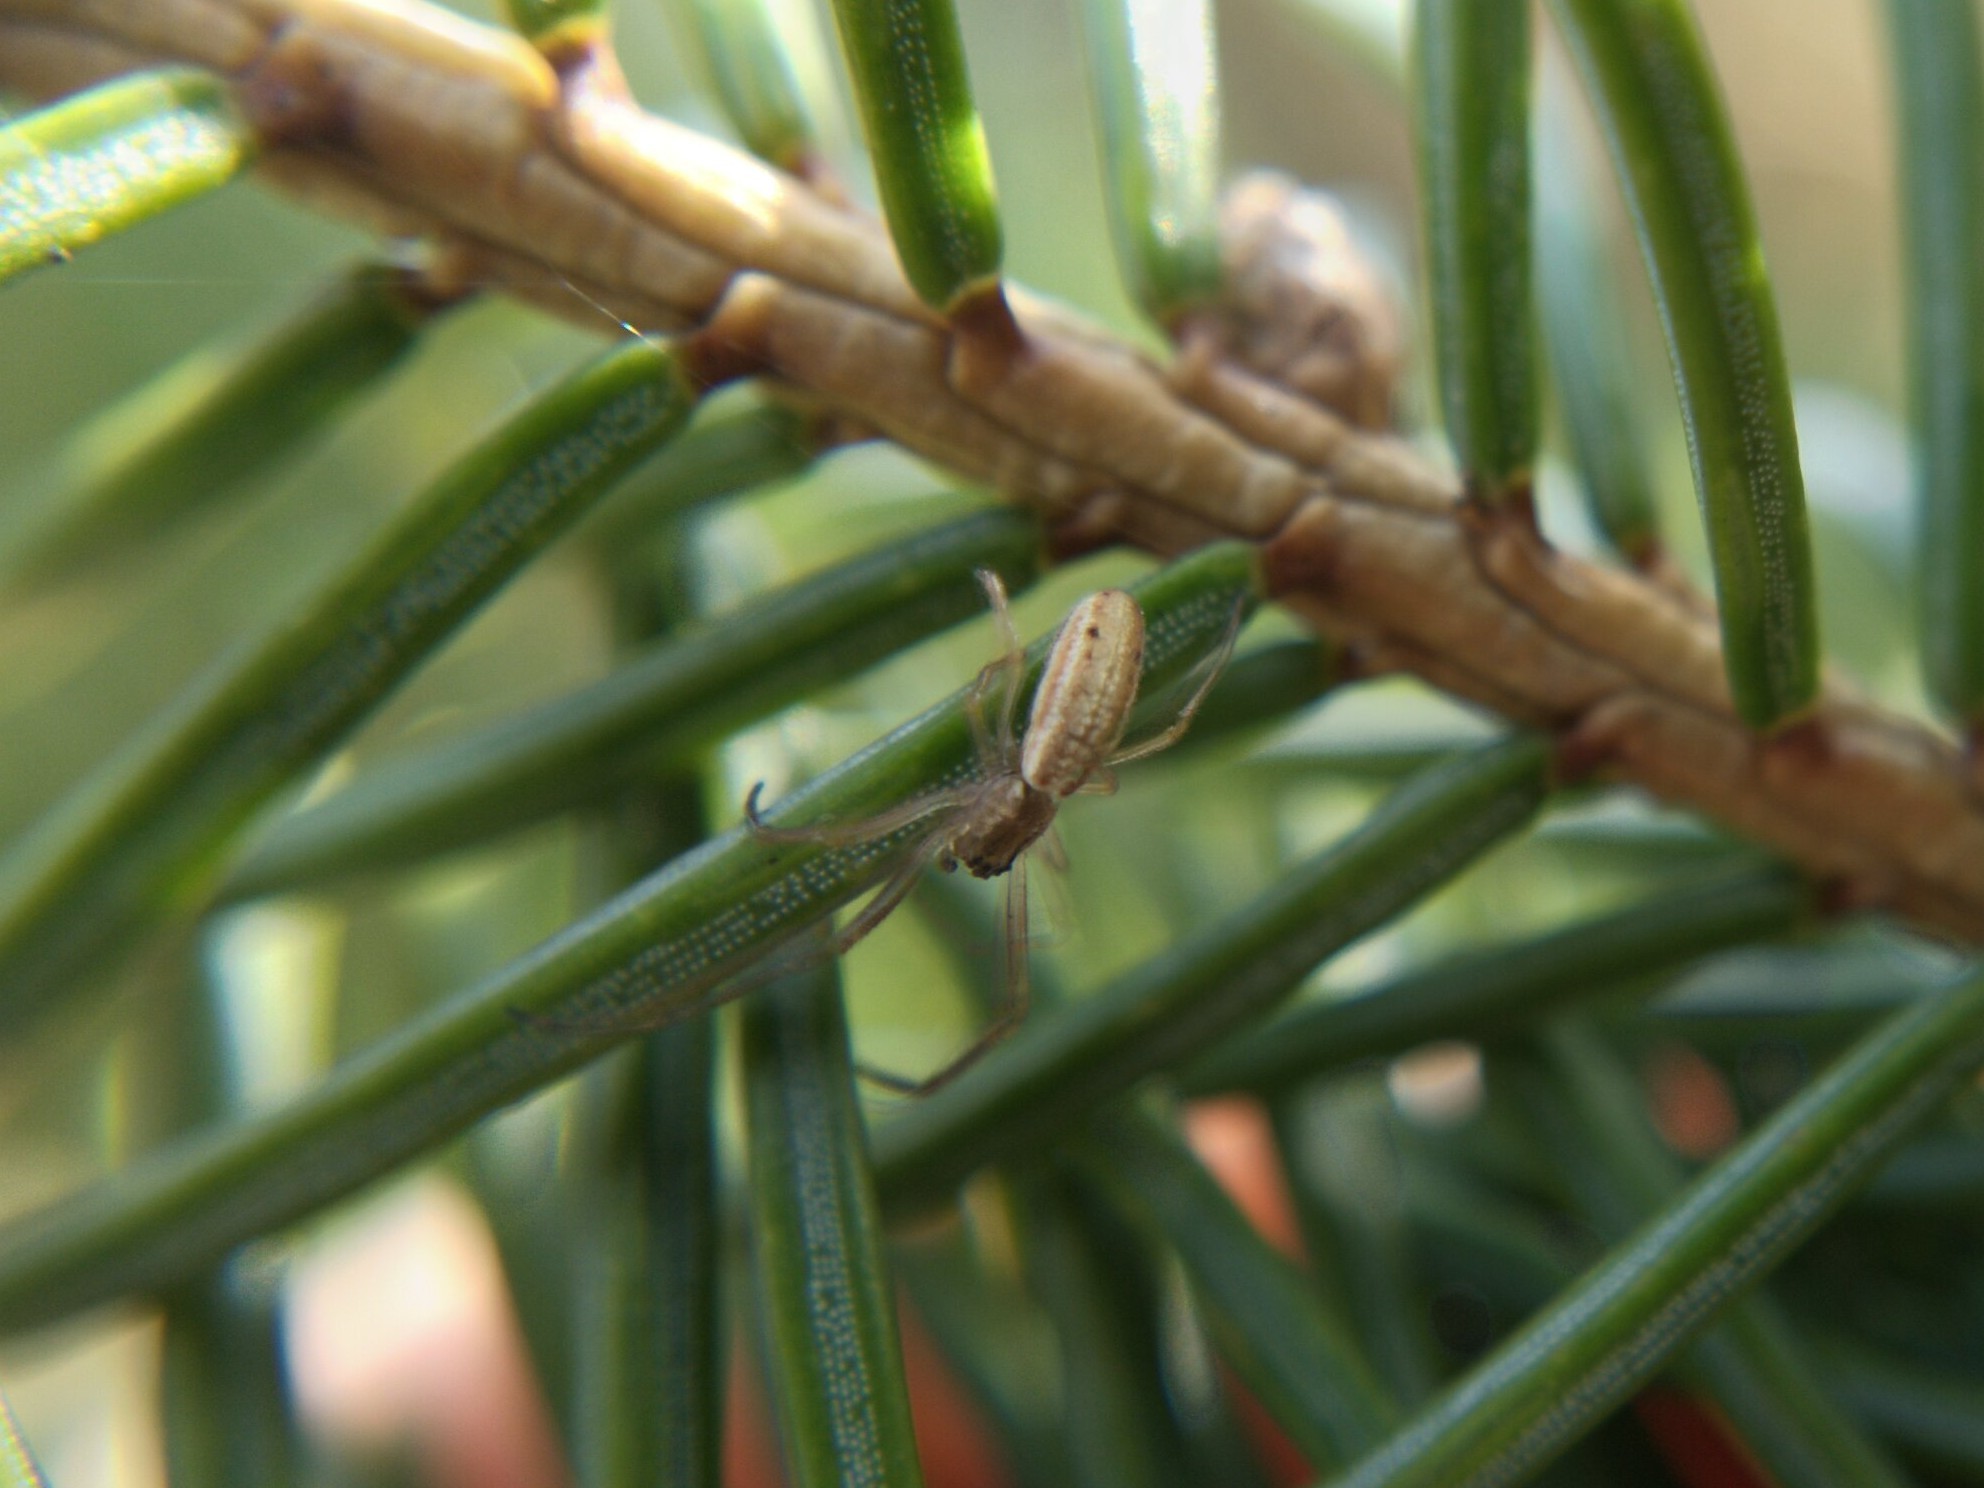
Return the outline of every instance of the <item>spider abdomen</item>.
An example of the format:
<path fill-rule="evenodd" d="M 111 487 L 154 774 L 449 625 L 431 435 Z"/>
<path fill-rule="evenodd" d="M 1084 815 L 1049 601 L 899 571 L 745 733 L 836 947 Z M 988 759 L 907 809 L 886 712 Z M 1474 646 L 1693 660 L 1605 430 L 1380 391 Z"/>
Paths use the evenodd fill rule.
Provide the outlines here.
<path fill-rule="evenodd" d="M 1047 659 L 1023 736 L 1019 774 L 1029 786 L 1058 801 L 1076 791 L 1111 754 L 1123 734 L 1137 691 L 1144 649 L 1144 620 L 1137 602 L 1123 590 L 1109 589 L 1087 596 L 1068 616 Z"/>

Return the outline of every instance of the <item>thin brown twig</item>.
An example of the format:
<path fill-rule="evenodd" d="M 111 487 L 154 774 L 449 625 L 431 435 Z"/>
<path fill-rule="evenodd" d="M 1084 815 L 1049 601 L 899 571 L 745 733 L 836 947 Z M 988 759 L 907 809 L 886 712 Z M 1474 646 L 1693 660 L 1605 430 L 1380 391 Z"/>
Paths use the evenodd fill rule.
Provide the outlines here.
<path fill-rule="evenodd" d="M 850 421 L 1045 511 L 1076 546 L 1104 533 L 1166 555 L 1225 534 L 1260 542 L 1273 588 L 1288 607 L 1372 657 L 1560 737 L 1565 767 L 1629 780 L 1775 849 L 1831 885 L 1837 904 L 1886 907 L 1921 928 L 1984 942 L 1984 818 L 1955 745 L 1922 723 L 1873 711 L 1832 689 L 1811 720 L 1769 742 L 1752 737 L 1730 712 L 1713 626 L 1666 586 L 1550 550 L 1520 525 L 1487 520 L 1461 506 L 1451 480 L 1388 438 L 1360 431 L 1308 398 L 1198 348 L 1163 368 L 1068 317 L 1015 299 L 1025 338 L 1009 357 L 964 356 L 965 340 L 914 301 L 875 225 L 723 145 L 646 114 L 579 74 L 563 81 L 524 43 L 409 0 L 0 0 L 0 82 L 45 97 L 143 66 L 191 62 L 224 74 L 264 138 L 263 174 L 336 214 L 440 244 L 463 276 L 484 279 L 573 319 L 587 312 L 567 281 L 639 326 L 684 332 L 703 376 L 772 378 Z"/>

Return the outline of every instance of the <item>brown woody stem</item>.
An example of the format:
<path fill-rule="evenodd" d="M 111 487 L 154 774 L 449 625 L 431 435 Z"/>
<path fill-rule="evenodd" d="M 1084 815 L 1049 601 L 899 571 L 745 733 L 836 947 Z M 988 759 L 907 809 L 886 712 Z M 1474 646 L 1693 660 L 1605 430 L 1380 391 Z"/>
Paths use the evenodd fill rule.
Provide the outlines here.
<path fill-rule="evenodd" d="M 1009 356 L 959 356 L 958 335 L 917 303 L 877 226 L 727 147 L 641 112 L 606 89 L 568 88 L 527 44 L 412 0 L 91 0 L 0 0 L 0 84 L 47 97 L 138 67 L 191 62 L 224 74 L 265 137 L 264 174 L 338 215 L 440 243 L 472 274 L 574 320 L 597 315 L 565 281 L 642 328 L 690 331 L 704 376 L 771 376 L 887 438 L 1050 513 L 1077 547 L 1105 533 L 1167 555 L 1227 534 L 1262 542 L 1280 600 L 1372 661 L 1409 668 L 1445 689 L 1559 734 L 1566 760 L 1628 780 L 1770 846 L 1832 884 L 1841 903 L 1887 907 L 1920 927 L 1984 943 L 1984 816 L 1957 747 L 1922 724 L 1871 710 L 1832 691 L 1797 737 L 1762 742 L 1736 722 L 1724 684 L 1713 624 L 1669 585 L 1548 550 L 1518 524 L 1471 524 L 1450 480 L 1386 437 L 1364 433 L 1310 400 L 1217 359 L 1192 354 L 1163 369 L 1091 328 L 1014 296 L 1018 341 Z"/>

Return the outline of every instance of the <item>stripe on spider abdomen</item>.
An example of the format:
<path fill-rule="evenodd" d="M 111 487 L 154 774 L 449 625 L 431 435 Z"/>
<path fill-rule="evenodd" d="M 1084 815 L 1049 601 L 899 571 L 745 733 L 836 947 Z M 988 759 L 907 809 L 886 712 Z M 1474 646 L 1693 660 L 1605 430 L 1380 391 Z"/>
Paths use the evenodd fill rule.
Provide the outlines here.
<path fill-rule="evenodd" d="M 1123 590 L 1109 589 L 1088 596 L 1070 612 L 1047 659 L 1023 735 L 1020 774 L 1030 786 L 1058 800 L 1071 794 L 1108 758 L 1121 738 L 1136 697 L 1144 649 L 1144 619 L 1137 602 Z"/>

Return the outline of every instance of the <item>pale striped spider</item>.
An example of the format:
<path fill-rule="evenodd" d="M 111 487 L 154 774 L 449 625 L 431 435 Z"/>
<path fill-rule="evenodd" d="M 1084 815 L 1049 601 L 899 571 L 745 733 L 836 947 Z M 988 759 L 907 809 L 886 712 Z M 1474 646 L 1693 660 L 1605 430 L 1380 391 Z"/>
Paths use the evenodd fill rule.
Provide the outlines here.
<path fill-rule="evenodd" d="M 964 868 L 979 879 L 1008 875 L 1004 900 L 1005 999 L 971 1047 L 930 1078 L 915 1082 L 864 1068 L 867 1078 L 903 1093 L 926 1094 L 956 1077 L 1012 1032 L 1025 1017 L 1030 999 L 1027 959 L 1028 914 L 1024 854 L 1043 838 L 1052 863 L 1066 863 L 1052 824 L 1063 801 L 1076 793 L 1109 794 L 1116 789 L 1115 768 L 1166 749 L 1183 736 L 1231 654 L 1243 613 L 1240 606 L 1194 691 L 1165 730 L 1128 748 L 1118 748 L 1138 693 L 1146 628 L 1138 601 L 1121 589 L 1100 590 L 1078 602 L 1064 621 L 1048 654 L 1023 733 L 1015 727 L 1026 657 L 999 577 L 983 568 L 977 572 L 998 624 L 1005 652 L 981 671 L 965 702 L 980 765 L 978 778 L 921 795 L 865 820 L 785 828 L 770 826 L 758 813 L 762 783 L 753 787 L 744 805 L 748 831 L 765 842 L 836 846 L 856 845 L 925 821 L 930 824 L 915 848 L 857 915 L 833 935 L 825 953 L 842 955 L 875 929 L 908 895 L 926 868 Z M 999 702 L 988 724 L 988 701 L 997 693 Z"/>

